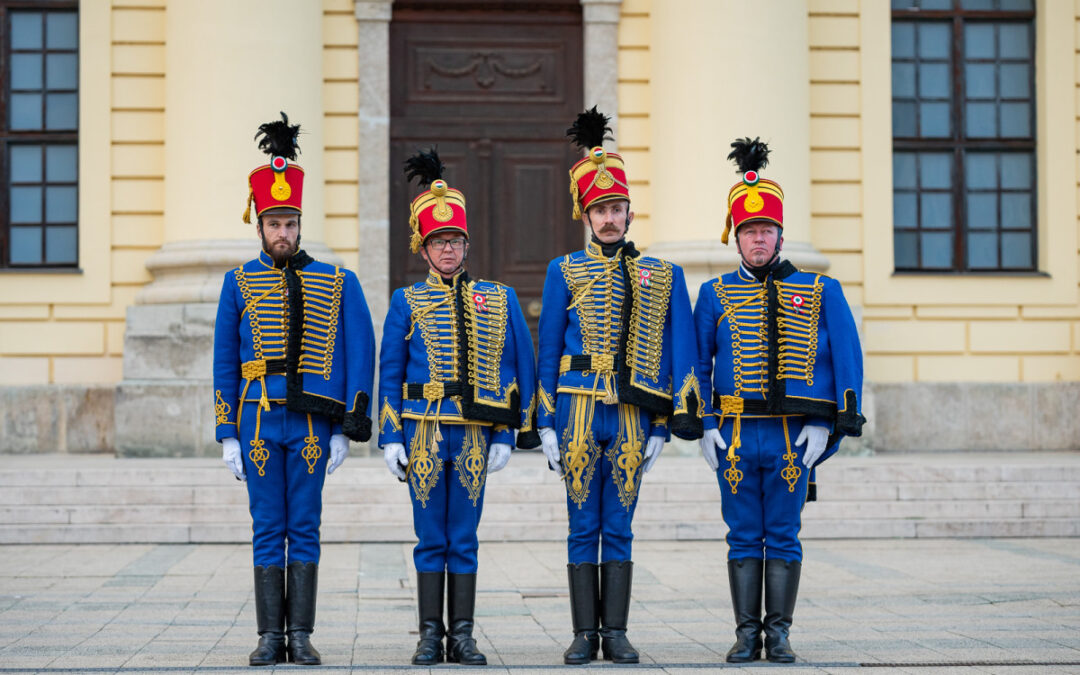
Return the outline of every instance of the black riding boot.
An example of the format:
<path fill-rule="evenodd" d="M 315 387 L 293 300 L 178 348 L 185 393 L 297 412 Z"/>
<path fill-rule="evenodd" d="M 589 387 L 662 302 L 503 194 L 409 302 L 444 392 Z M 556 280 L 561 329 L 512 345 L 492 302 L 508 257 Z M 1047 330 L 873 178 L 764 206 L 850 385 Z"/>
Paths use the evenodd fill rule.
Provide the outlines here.
<path fill-rule="evenodd" d="M 631 595 L 633 562 L 629 561 L 608 561 L 601 564 L 601 603 L 602 627 L 600 631 L 602 648 L 605 660 L 610 660 L 616 663 L 639 663 L 639 654 L 626 637 L 627 622 Z"/>
<path fill-rule="evenodd" d="M 761 609 L 763 577 L 763 563 L 761 559 L 748 558 L 728 561 L 728 573 L 730 589 L 736 624 L 736 641 L 726 655 L 727 662 L 742 663 L 760 660 L 763 644 L 761 635 L 762 631 Z"/>
<path fill-rule="evenodd" d="M 316 605 L 318 566 L 313 562 L 303 563 L 295 562 L 288 565 L 288 583 L 286 592 L 288 649 L 288 660 L 299 665 L 321 665 L 321 655 L 310 643 L 310 637 L 314 627 Z"/>
<path fill-rule="evenodd" d="M 249 664 L 253 666 L 273 665 L 285 662 L 286 657 L 285 644 L 285 569 L 277 566 L 255 566 L 254 571 L 254 595 L 258 633 L 260 637 L 258 645 L 249 658 Z"/>
<path fill-rule="evenodd" d="M 443 648 L 442 639 L 445 633 L 443 618 L 443 606 L 445 573 L 441 572 L 417 572 L 417 585 L 420 638 L 411 661 L 413 665 L 434 665 L 443 662 Z"/>
<path fill-rule="evenodd" d="M 448 615 L 449 623 L 446 648 L 448 662 L 474 666 L 488 665 L 484 654 L 478 651 L 472 634 L 474 626 L 474 611 L 477 574 L 458 574 L 448 573 Z"/>
<path fill-rule="evenodd" d="M 774 559 L 765 561 L 764 575 L 765 603 L 766 614 L 764 619 L 765 645 L 768 661 L 780 663 L 792 663 L 797 658 L 789 643 L 789 635 L 798 588 L 801 570 L 801 563 Z"/>
<path fill-rule="evenodd" d="M 567 564 L 574 641 L 564 653 L 564 663 L 568 665 L 578 665 L 587 664 L 592 660 L 596 659 L 599 647 L 599 608 L 600 604 L 599 583 L 599 567 L 594 563 Z"/>

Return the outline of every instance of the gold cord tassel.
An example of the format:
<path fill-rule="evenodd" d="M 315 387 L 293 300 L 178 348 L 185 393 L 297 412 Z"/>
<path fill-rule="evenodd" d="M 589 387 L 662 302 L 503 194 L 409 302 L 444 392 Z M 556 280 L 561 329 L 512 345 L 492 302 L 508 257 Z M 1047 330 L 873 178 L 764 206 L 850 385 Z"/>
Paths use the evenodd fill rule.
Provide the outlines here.
<path fill-rule="evenodd" d="M 251 206 L 253 199 L 253 191 L 249 184 L 249 195 L 248 195 L 246 208 L 243 215 L 243 222 L 249 224 L 251 223 Z"/>
<path fill-rule="evenodd" d="M 572 211 L 572 218 L 579 221 L 582 217 L 582 213 L 579 198 L 579 192 L 577 183 L 574 178 L 572 169 L 570 172 L 570 192 L 572 199 L 573 210 Z"/>

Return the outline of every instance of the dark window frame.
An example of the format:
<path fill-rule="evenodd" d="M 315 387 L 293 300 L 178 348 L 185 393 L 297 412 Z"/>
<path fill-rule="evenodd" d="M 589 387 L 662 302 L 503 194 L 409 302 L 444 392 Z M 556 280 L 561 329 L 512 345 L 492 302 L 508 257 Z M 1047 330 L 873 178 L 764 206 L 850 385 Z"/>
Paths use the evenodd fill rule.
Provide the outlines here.
<path fill-rule="evenodd" d="M 891 10 L 891 25 L 901 22 L 916 24 L 930 22 L 951 24 L 950 69 L 952 80 L 950 104 L 950 135 L 946 137 L 899 137 L 894 134 L 892 140 L 893 152 L 934 152 L 951 154 L 952 223 L 950 228 L 942 230 L 924 230 L 919 222 L 914 229 L 906 228 L 901 231 L 916 233 L 916 267 L 898 267 L 894 256 L 894 271 L 902 274 L 965 275 L 1006 275 L 1038 272 L 1038 212 L 1036 58 L 1035 4 L 1028 10 L 970 10 L 961 8 L 962 0 L 953 0 L 953 8 L 948 10 L 912 8 Z M 965 134 L 965 62 L 974 61 L 965 57 L 965 25 L 978 22 L 1012 23 L 1030 25 L 1029 55 L 1030 68 L 1029 95 L 1031 134 L 1029 138 L 968 138 Z M 1002 195 L 1014 190 L 1002 188 L 998 161 L 998 185 L 994 191 L 980 190 L 976 192 L 996 194 L 999 207 L 998 225 L 994 231 L 998 236 L 997 267 L 971 267 L 968 260 L 967 234 L 971 231 L 967 222 L 967 187 L 965 163 L 966 153 L 974 151 L 997 153 L 1013 151 L 1030 153 L 1032 158 L 1031 175 L 1031 229 L 1007 228 L 1000 214 Z M 951 267 L 926 267 L 923 262 L 921 234 L 928 231 L 951 232 L 953 244 Z M 1010 232 L 1030 233 L 1030 267 L 1002 267 L 1004 235 Z M 998 113 L 1003 98 L 999 90 L 994 100 Z M 921 185 L 917 181 L 914 195 L 923 195 Z M 917 88 L 913 100 L 917 107 L 921 98 Z M 996 62 L 995 74 L 1001 66 L 1000 60 Z M 896 63 L 897 59 L 890 54 L 890 63 Z M 917 64 L 919 59 L 917 54 L 912 61 Z M 893 234 L 898 231 L 894 221 Z"/>
<path fill-rule="evenodd" d="M 45 271 L 54 270 L 71 271 L 79 268 L 79 251 L 80 229 L 78 219 L 79 187 L 78 161 L 79 147 L 79 132 L 77 122 L 74 130 L 53 131 L 43 130 L 10 130 L 10 105 L 12 90 L 9 76 L 12 53 L 20 50 L 12 50 L 10 38 L 12 34 L 11 15 L 12 11 L 75 12 L 77 25 L 79 20 L 78 0 L 0 0 L 0 95 L 0 270 Z M 74 145 L 76 149 L 76 175 L 74 183 L 47 182 L 44 149 L 41 181 L 42 193 L 42 215 L 41 230 L 42 262 L 30 264 L 11 264 L 11 235 L 10 189 L 11 183 L 10 146 L 23 144 L 47 145 Z M 45 187 L 74 185 L 76 192 L 76 218 L 74 223 L 56 223 L 51 225 L 75 228 L 75 261 L 68 263 L 46 263 L 46 239 L 49 226 L 45 223 Z M 50 49 L 43 44 L 42 49 L 33 51 L 44 56 L 50 53 L 68 53 L 72 51 Z M 80 59 L 81 43 L 75 49 L 77 63 Z M 77 98 L 82 85 L 81 80 L 74 91 Z M 43 126 L 45 122 L 45 98 L 43 94 Z M 70 90 L 56 90 L 69 94 Z"/>

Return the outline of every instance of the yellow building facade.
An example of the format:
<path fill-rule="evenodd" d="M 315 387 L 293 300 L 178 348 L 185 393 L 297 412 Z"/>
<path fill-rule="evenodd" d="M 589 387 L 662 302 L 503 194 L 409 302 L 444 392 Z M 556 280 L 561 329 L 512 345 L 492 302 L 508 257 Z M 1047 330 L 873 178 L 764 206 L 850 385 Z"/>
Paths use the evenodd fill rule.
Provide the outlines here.
<path fill-rule="evenodd" d="M 890 7 L 884 0 L 581 0 L 585 104 L 614 112 L 617 146 L 627 162 L 636 217 L 631 235 L 641 248 L 686 266 L 691 287 L 734 266 L 735 254 L 720 244 L 728 188 L 737 177 L 724 155 L 735 136 L 761 135 L 775 150 L 767 175 L 783 184 L 786 195 L 785 249 L 797 265 L 819 269 L 840 280 L 862 329 L 871 449 L 879 450 L 1073 448 L 1080 446 L 1080 426 L 1071 421 L 1080 399 L 1080 173 L 1080 1 L 1035 1 L 1035 105 L 1037 196 L 1037 271 L 1029 274 L 906 274 L 894 270 Z M 247 172 L 262 160 L 249 139 L 256 126 L 283 110 L 305 126 L 300 162 L 308 172 L 303 235 L 309 252 L 341 262 L 359 274 L 377 320 L 385 313 L 389 287 L 389 237 L 404 236 L 406 213 L 391 212 L 389 200 L 388 99 L 393 82 L 387 64 L 387 35 L 397 9 L 390 0 L 93 0 L 79 3 L 79 267 L 65 271 L 0 270 L 0 388 L 11 395 L 86 386 L 118 391 L 116 409 L 100 408 L 124 428 L 124 391 L 158 378 L 139 370 L 148 343 L 132 342 L 139 336 L 180 341 L 216 299 L 222 273 L 257 249 L 253 229 L 241 222 Z M 197 407 L 208 372 L 180 368 L 162 380 L 183 380 Z M 9 424 L 0 441 L 31 450 L 30 431 L 19 440 Z M 212 452 L 210 438 L 196 442 L 195 453 Z M 208 333 L 197 331 L 195 344 L 206 346 Z"/>

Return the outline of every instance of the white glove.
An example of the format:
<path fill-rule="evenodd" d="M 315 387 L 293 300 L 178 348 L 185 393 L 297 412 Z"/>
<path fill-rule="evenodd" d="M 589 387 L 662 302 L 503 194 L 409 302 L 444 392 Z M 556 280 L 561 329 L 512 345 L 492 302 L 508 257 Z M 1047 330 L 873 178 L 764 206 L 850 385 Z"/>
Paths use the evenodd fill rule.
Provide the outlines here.
<path fill-rule="evenodd" d="M 829 430 L 823 426 L 813 425 L 804 425 L 802 430 L 796 441 L 796 446 L 807 445 L 802 459 L 803 465 L 809 468 L 813 466 L 825 451 L 829 434 Z"/>
<path fill-rule="evenodd" d="M 344 434 L 335 434 L 331 436 L 330 445 L 331 456 L 327 468 L 327 474 L 332 474 L 343 462 L 349 456 L 349 440 Z"/>
<path fill-rule="evenodd" d="M 561 458 L 557 435 L 553 428 L 548 427 L 538 429 L 541 440 L 542 449 L 551 469 L 562 475 Z"/>
<path fill-rule="evenodd" d="M 402 481 L 406 481 L 406 469 L 408 466 L 408 458 L 403 444 L 397 443 L 392 443 L 384 445 L 384 459 L 391 473 Z"/>
<path fill-rule="evenodd" d="M 489 447 L 488 462 L 488 466 L 487 470 L 489 474 L 500 470 L 504 468 L 510 459 L 512 449 L 509 444 L 501 443 L 494 443 Z"/>
<path fill-rule="evenodd" d="M 646 473 L 650 471 L 662 452 L 666 440 L 665 436 L 654 436 L 649 437 L 645 451 L 643 469 Z"/>
<path fill-rule="evenodd" d="M 222 442 L 223 451 L 222 460 L 238 480 L 246 481 L 246 477 L 242 461 L 240 444 L 237 438 L 224 438 Z"/>
<path fill-rule="evenodd" d="M 702 452 L 704 458 L 711 470 L 715 472 L 719 467 L 718 450 L 727 450 L 727 445 L 723 439 L 719 429 L 705 429 L 703 438 L 699 442 Z"/>

